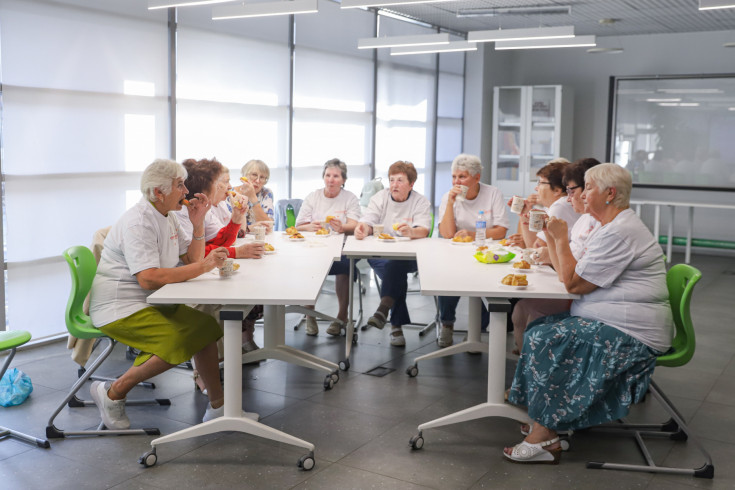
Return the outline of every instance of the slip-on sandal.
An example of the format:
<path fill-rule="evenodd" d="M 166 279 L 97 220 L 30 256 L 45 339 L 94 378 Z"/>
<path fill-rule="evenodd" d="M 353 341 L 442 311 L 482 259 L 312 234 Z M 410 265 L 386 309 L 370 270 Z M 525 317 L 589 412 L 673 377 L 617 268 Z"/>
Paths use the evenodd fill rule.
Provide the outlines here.
<path fill-rule="evenodd" d="M 395 346 L 402 347 L 406 345 L 405 338 L 403 332 L 402 327 L 394 327 L 391 329 L 390 340 L 390 345 Z"/>
<path fill-rule="evenodd" d="M 377 311 L 367 320 L 367 324 L 372 327 L 383 330 L 386 322 L 386 317 L 381 311 Z"/>
<path fill-rule="evenodd" d="M 527 424 L 522 424 L 520 427 L 520 433 L 525 436 L 527 436 L 531 434 L 533 425 Z M 572 435 L 574 431 L 570 430 L 566 431 L 562 431 L 556 430 L 557 435 L 564 437 L 568 437 Z M 506 400 L 507 402 L 507 398 L 506 396 Z"/>
<path fill-rule="evenodd" d="M 545 449 L 546 447 L 559 442 L 559 437 L 536 444 L 529 443 L 524 441 L 514 446 L 510 455 L 503 452 L 504 457 L 510 461 L 515 463 L 526 464 L 559 464 L 562 450 L 561 447 L 553 449 Z"/>
<path fill-rule="evenodd" d="M 344 322 L 340 321 L 341 320 L 338 320 L 331 322 L 329 326 L 326 331 L 326 333 L 332 336 L 337 336 L 341 335 L 341 331 L 343 326 L 344 326 Z"/>

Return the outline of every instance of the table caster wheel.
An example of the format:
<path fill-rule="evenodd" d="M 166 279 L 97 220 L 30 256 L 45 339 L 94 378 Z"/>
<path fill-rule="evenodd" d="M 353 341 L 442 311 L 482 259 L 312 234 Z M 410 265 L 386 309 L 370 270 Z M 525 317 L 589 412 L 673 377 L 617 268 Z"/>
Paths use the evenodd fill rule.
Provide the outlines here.
<path fill-rule="evenodd" d="M 562 451 L 569 451 L 570 447 L 570 443 L 569 440 L 565 439 L 560 439 L 560 444 Z"/>
<path fill-rule="evenodd" d="M 314 459 L 311 455 L 307 455 L 301 457 L 298 462 L 298 467 L 306 471 L 308 471 L 312 470 L 315 465 L 315 463 Z"/>
<path fill-rule="evenodd" d="M 406 374 L 411 377 L 416 377 L 418 373 L 418 368 L 416 364 L 414 364 L 414 365 L 407 368 L 406 370 Z"/>
<path fill-rule="evenodd" d="M 352 343 L 354 345 L 356 345 L 358 340 L 358 334 L 356 333 L 353 334 Z"/>
<path fill-rule="evenodd" d="M 155 465 L 157 461 L 157 457 L 155 447 L 149 451 L 145 453 L 139 458 L 138 462 L 147 468 Z"/>
<path fill-rule="evenodd" d="M 424 440 L 421 434 L 415 436 L 410 439 L 409 443 L 412 449 L 417 450 L 423 449 L 422 448 L 424 444 Z"/>
<path fill-rule="evenodd" d="M 324 381 L 324 389 L 327 390 L 331 390 L 334 386 L 334 381 L 332 377 L 332 375 L 327 375 Z"/>
<path fill-rule="evenodd" d="M 339 366 L 340 370 L 344 371 L 348 371 L 350 368 L 350 363 L 349 359 L 345 359 L 345 360 L 339 362 Z"/>
<path fill-rule="evenodd" d="M 334 383 L 335 384 L 339 382 L 339 373 L 338 371 L 334 371 L 330 375 Z"/>

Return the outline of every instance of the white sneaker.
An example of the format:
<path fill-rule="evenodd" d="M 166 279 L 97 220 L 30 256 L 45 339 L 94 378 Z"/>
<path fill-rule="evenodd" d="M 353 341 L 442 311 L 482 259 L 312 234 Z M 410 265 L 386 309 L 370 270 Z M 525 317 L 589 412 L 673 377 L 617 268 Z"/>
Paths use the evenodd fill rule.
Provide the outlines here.
<path fill-rule="evenodd" d="M 249 340 L 242 343 L 242 354 L 245 354 L 260 349 L 260 347 L 256 344 L 254 340 Z"/>
<path fill-rule="evenodd" d="M 391 331 L 390 338 L 390 345 L 395 346 L 401 347 L 406 345 L 405 336 L 404 338 L 402 327 L 393 327 Z"/>
<path fill-rule="evenodd" d="M 341 335 L 341 330 L 344 324 L 344 323 L 338 320 L 337 321 L 333 321 L 329 326 L 326 331 L 326 333 L 332 336 L 337 336 Z"/>
<path fill-rule="evenodd" d="M 125 399 L 119 400 L 111 400 L 107 393 L 109 386 L 104 382 L 100 381 L 96 381 L 91 384 L 90 391 L 92 397 L 100 412 L 101 417 L 104 424 L 108 429 L 115 430 L 124 430 L 130 428 L 130 422 L 125 412 Z"/>
<path fill-rule="evenodd" d="M 306 320 L 306 334 L 310 336 L 314 336 L 318 335 L 319 329 L 318 330 L 318 325 L 316 319 L 312 317 L 307 317 Z"/>
<path fill-rule="evenodd" d="M 202 422 L 207 422 L 216 418 L 224 416 L 224 405 L 216 409 L 212 408 L 211 404 L 208 403 L 205 413 L 203 417 Z M 259 421 L 259 414 L 255 413 L 242 411 L 241 416 L 255 421 Z"/>
<path fill-rule="evenodd" d="M 438 341 L 438 347 L 443 348 L 453 345 L 453 328 L 450 328 L 443 326 L 442 327 Z"/>

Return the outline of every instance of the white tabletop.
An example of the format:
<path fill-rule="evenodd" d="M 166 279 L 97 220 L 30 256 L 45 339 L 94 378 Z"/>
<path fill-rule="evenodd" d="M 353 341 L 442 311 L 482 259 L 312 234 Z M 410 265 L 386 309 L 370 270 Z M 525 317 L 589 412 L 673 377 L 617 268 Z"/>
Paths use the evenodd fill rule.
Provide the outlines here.
<path fill-rule="evenodd" d="M 427 238 L 412 240 L 381 240 L 373 236 L 368 236 L 361 240 L 357 240 L 354 236 L 348 236 L 343 249 L 343 254 L 348 257 L 353 258 L 371 258 L 394 259 L 414 259 L 419 249 L 423 246 L 422 244 L 431 240 Z"/>

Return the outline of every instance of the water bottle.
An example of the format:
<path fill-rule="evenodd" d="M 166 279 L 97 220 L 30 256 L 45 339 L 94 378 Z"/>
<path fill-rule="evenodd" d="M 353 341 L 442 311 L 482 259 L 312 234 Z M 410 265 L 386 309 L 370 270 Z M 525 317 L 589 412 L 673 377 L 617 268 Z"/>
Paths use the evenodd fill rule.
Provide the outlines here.
<path fill-rule="evenodd" d="M 476 222 L 475 246 L 479 247 L 485 245 L 486 232 L 486 228 L 487 224 L 483 210 L 480 210 L 477 217 Z"/>

